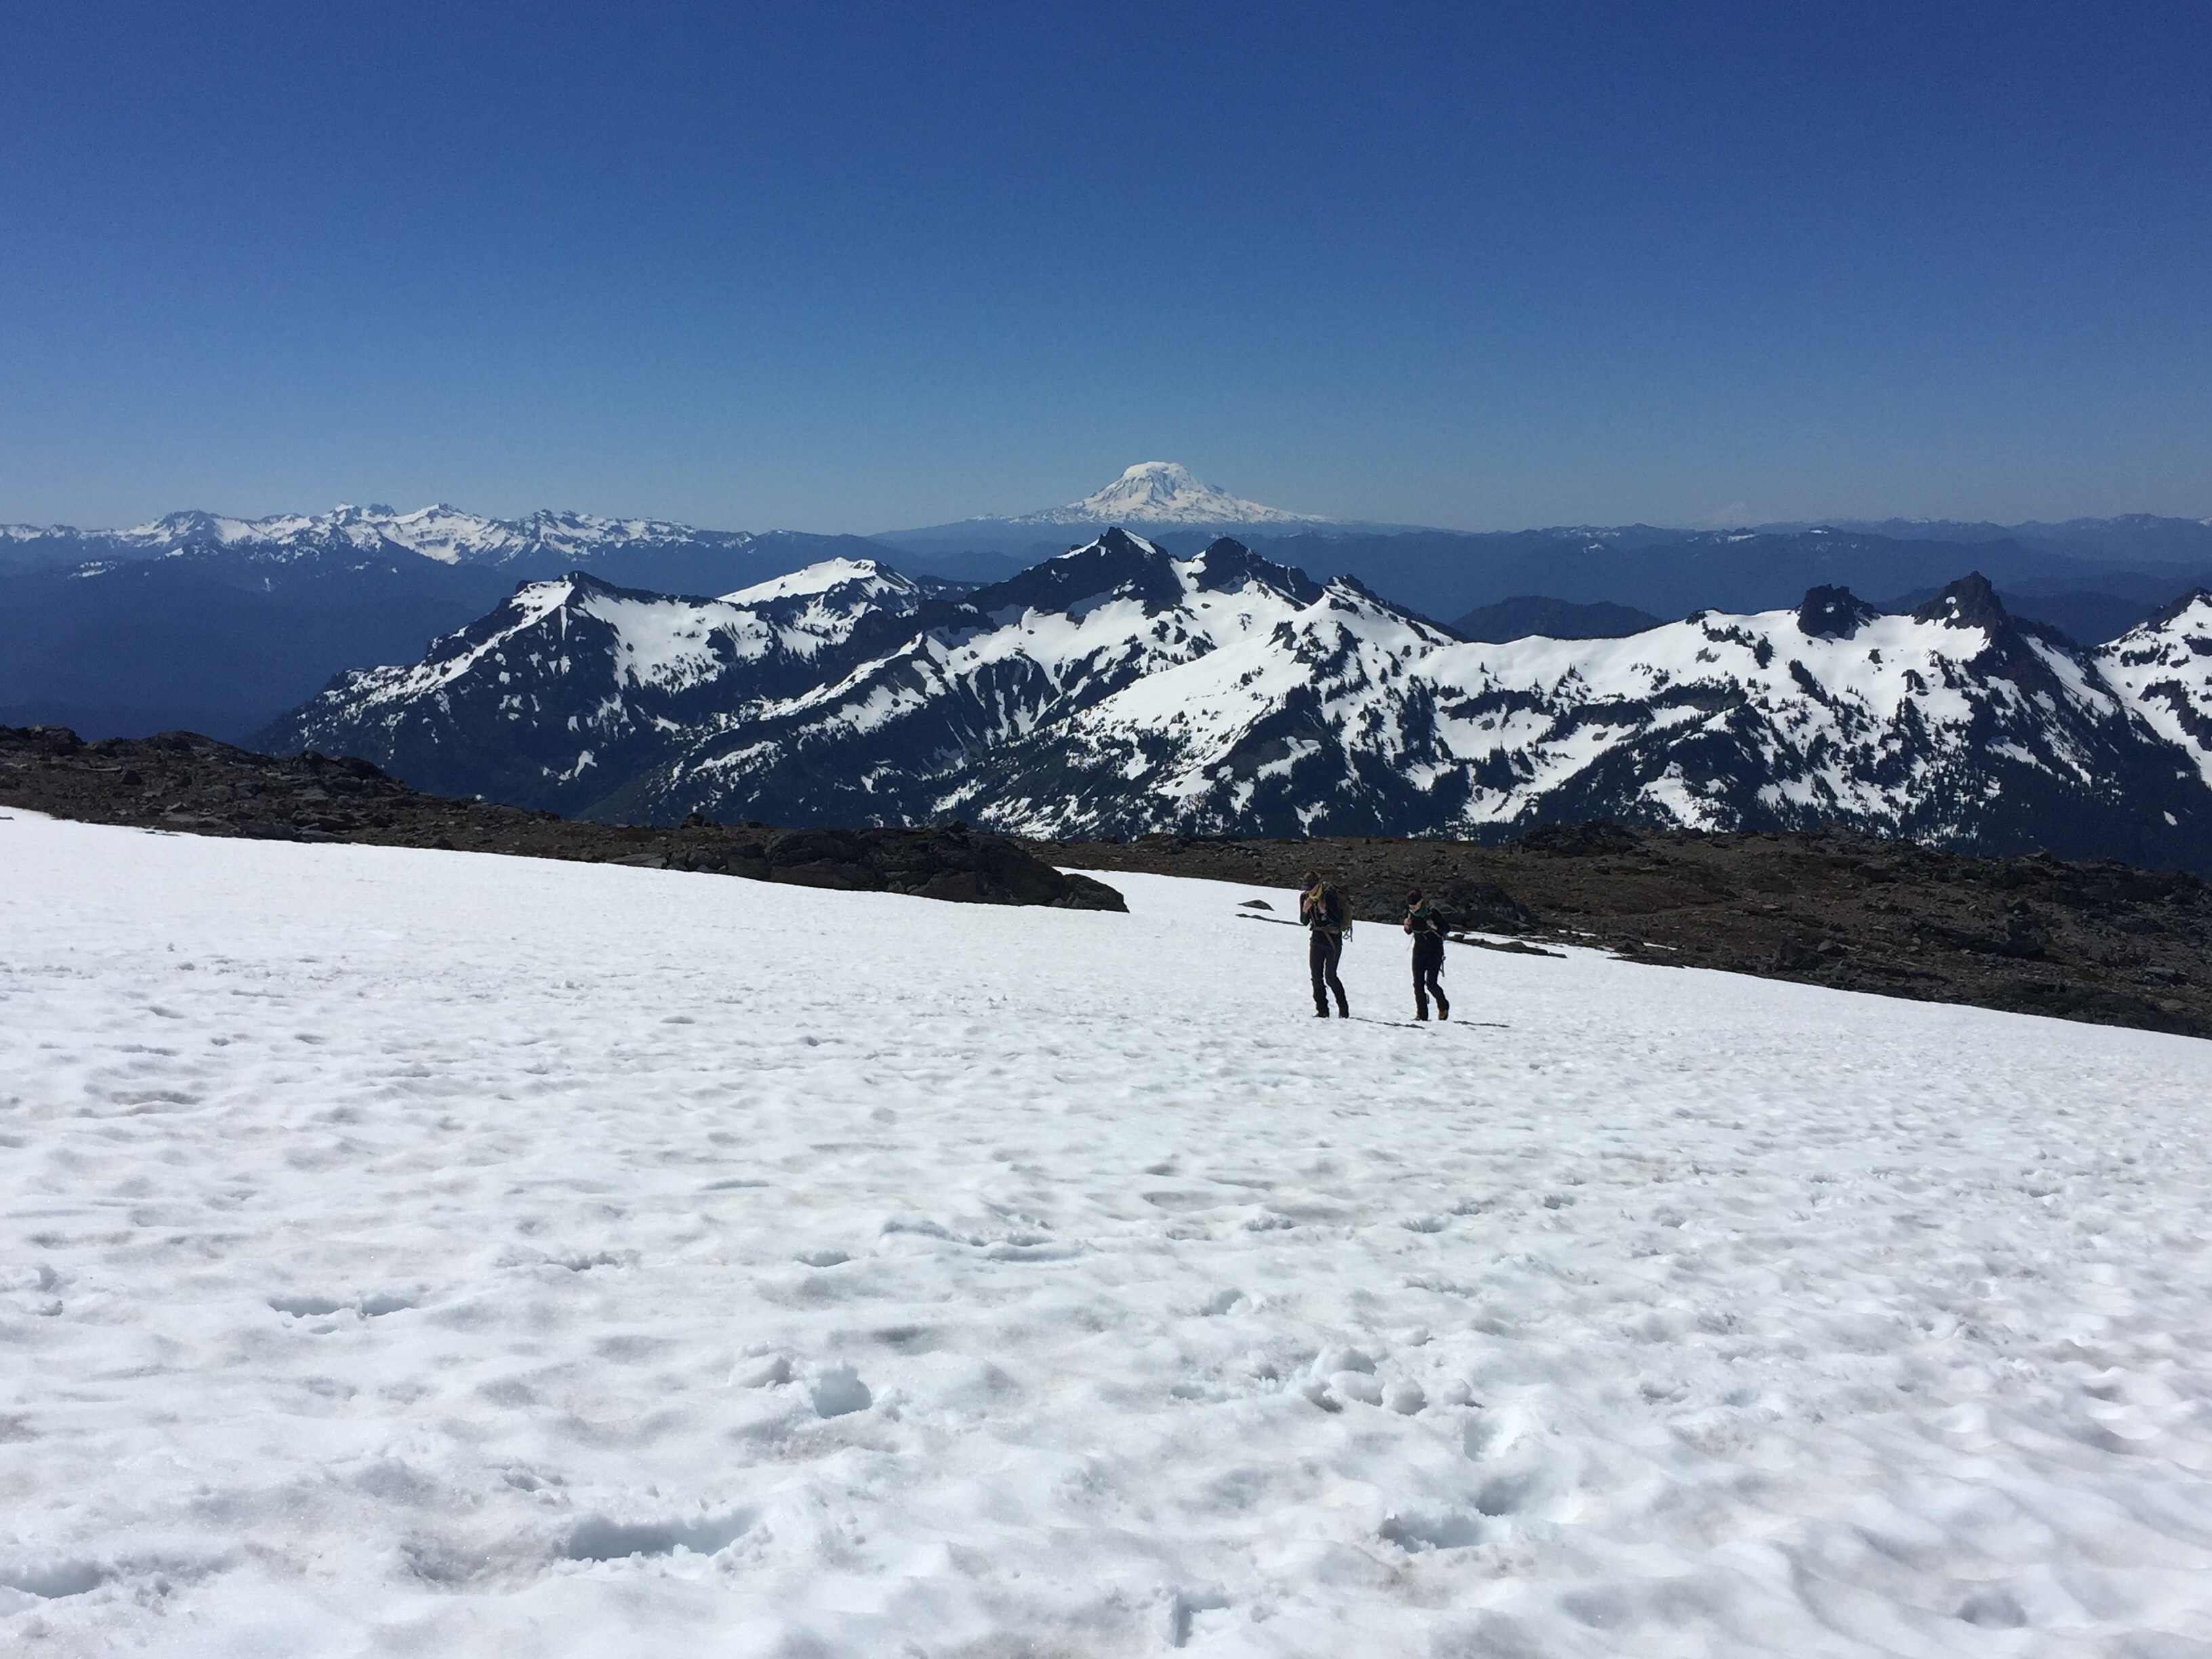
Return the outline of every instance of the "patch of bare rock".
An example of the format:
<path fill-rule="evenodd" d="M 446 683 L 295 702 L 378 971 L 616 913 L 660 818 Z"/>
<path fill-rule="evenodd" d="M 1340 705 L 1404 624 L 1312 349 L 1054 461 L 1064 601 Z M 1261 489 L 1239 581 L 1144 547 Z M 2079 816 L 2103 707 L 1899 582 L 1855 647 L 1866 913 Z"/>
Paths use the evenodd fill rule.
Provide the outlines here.
<path fill-rule="evenodd" d="M 186 732 L 86 743 L 64 727 L 0 728 L 0 803 L 70 819 L 217 836 L 441 848 L 691 871 L 848 890 L 890 891 L 957 902 L 1123 911 L 1122 897 L 1104 883 L 1053 869 L 1012 839 L 952 825 L 923 829 L 778 829 L 759 824 L 726 826 L 696 819 L 677 827 L 619 826 L 564 820 L 549 812 L 419 793 L 366 761 L 309 753 L 279 760 Z"/>

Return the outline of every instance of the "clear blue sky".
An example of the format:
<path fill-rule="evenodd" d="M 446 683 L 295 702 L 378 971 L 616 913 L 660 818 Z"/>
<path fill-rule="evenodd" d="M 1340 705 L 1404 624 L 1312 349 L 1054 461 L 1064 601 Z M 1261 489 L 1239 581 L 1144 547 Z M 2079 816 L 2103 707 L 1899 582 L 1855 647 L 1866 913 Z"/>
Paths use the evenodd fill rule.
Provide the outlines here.
<path fill-rule="evenodd" d="M 871 531 L 1049 505 L 1097 488 L 1131 460 L 1174 459 L 1237 493 L 1309 512 L 1472 527 L 1891 514 L 2016 518 L 2212 510 L 2212 5 L 135 5 L 0 0 L 0 520 L 114 524 L 189 505 L 252 514 L 360 501 L 653 514 L 726 527 Z"/>

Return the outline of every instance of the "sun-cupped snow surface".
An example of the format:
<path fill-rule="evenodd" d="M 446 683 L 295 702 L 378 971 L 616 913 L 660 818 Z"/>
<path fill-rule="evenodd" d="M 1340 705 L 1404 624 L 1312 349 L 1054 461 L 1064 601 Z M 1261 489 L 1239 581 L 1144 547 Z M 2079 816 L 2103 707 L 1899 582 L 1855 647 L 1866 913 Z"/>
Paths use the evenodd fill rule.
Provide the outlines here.
<path fill-rule="evenodd" d="M 1407 1024 L 1403 939 L 1363 926 L 1345 955 L 1353 1021 L 1311 1018 L 1299 934 L 1237 915 L 1243 888 L 1126 877 L 1129 915 L 956 906 L 654 872 L 388 849 L 200 840 L 16 815 L 0 828 L 0 1649 L 29 1654 L 863 1654 L 2183 1655 L 2212 1641 L 2212 1303 L 2201 1043 L 1611 960 L 1453 953 L 1450 1024 Z"/>

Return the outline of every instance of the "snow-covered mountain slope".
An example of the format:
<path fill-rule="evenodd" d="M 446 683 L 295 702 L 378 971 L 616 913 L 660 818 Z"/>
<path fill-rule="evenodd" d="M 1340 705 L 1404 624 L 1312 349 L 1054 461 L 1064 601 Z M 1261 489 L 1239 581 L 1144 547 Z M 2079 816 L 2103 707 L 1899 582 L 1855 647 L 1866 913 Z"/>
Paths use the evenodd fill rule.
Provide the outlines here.
<path fill-rule="evenodd" d="M 1256 833 L 1428 831 L 1478 836 L 1599 815 L 1718 830 L 1798 828 L 1835 818 L 1873 831 L 1993 851 L 2097 849 L 2152 864 L 2199 859 L 2212 839 L 2212 797 L 2077 650 L 2006 616 L 1984 582 L 1972 577 L 1911 617 L 1878 616 L 1839 590 L 1816 591 L 1799 611 L 1698 617 L 1621 640 L 1461 645 L 1347 586 L 1275 635 L 1159 675 L 1072 719 L 1048 750 L 1032 745 L 975 791 L 980 817 L 1044 834 L 1138 828 L 1114 811 L 1132 803 L 1149 827 Z"/>
<path fill-rule="evenodd" d="M 434 644 L 421 663 L 345 673 L 264 741 L 274 746 L 377 756 L 430 789 L 541 805 L 576 805 L 623 786 L 635 770 L 664 765 L 670 742 L 761 714 L 839 676 L 862 641 L 882 650 L 909 637 L 908 620 L 939 590 L 866 561 L 835 560 L 711 600 L 690 600 L 613 587 L 582 573 L 524 586 L 485 617 Z"/>
<path fill-rule="evenodd" d="M 1116 480 L 1091 495 L 1054 508 L 1018 516 L 1008 521 L 1016 525 L 1273 526 L 1328 524 L 1328 520 L 1316 516 L 1293 513 L 1241 498 L 1198 478 L 1180 463 L 1152 460 L 1131 465 Z"/>
<path fill-rule="evenodd" d="M 1224 538 L 1187 561 L 1118 530 L 1004 583 L 944 600 L 892 583 L 807 577 L 845 593 L 820 643 L 714 652 L 703 641 L 797 625 L 754 616 L 769 600 L 734 594 L 720 609 L 599 591 L 574 579 L 532 588 L 415 667 L 344 678 L 275 734 L 276 743 L 364 754 L 424 787 L 475 791 L 592 816 L 666 821 L 690 812 L 793 822 L 927 821 L 956 814 L 1025 834 L 1419 832 L 1498 839 L 1545 822 L 1602 817 L 1733 831 L 1808 827 L 1826 820 L 1993 853 L 2036 849 L 2200 868 L 2212 862 L 2212 800 L 2194 750 L 2176 749 L 2168 671 L 2129 682 L 2118 665 L 2151 644 L 2094 654 L 2007 614 L 1984 580 L 1970 576 L 1911 616 L 1880 615 L 1839 588 L 1816 589 L 1796 611 L 1699 616 L 1624 639 L 1466 643 L 1343 579 L 1322 587 Z M 2195 611 L 2167 617 L 2157 649 L 2188 654 Z"/>
<path fill-rule="evenodd" d="M 1255 888 L 1121 876 L 1130 914 L 1006 909 L 549 860 L 157 835 L 0 816 L 0 1650 L 13 1656 L 1469 1656 L 2166 1659 L 2212 1639 L 2212 1359 L 2203 1042 L 1616 960 L 1450 951 L 1451 1024 L 1408 1026 L 1403 940 L 1361 930 L 1345 954 L 1354 1021 L 1311 1018 L 1298 938 L 1237 917 Z"/>
<path fill-rule="evenodd" d="M 801 822 L 929 817 L 943 772 L 1176 662 L 1292 615 L 1320 591 L 1302 575 L 1256 560 L 1232 541 L 1183 561 L 1115 529 L 1080 550 L 960 598 L 870 563 L 833 562 L 705 605 L 614 592 L 581 575 L 526 586 L 483 623 L 439 644 L 421 665 L 345 676 L 267 738 L 272 745 L 368 754 L 427 788 L 486 794 L 593 815 L 659 818 L 701 807 L 720 815 Z"/>
<path fill-rule="evenodd" d="M 2193 758 L 2208 786 L 2212 786 L 2212 593 L 2200 588 L 2186 595 L 2130 632 L 2099 648 L 2094 655 L 2101 678 L 2128 699 L 2139 717 Z"/>
<path fill-rule="evenodd" d="M 607 802 L 608 809 L 653 820 L 696 805 L 727 817 L 743 801 L 748 815 L 773 818 L 942 817 L 966 772 L 1013 741 L 1057 732 L 1067 716 L 1175 665 L 1279 625 L 1318 598 L 1319 589 L 1299 573 L 1267 563 L 1225 538 L 1189 559 L 1175 559 L 1149 542 L 1112 528 L 1089 544 L 915 619 L 921 624 L 904 646 L 799 697 L 703 736 L 634 791 Z"/>

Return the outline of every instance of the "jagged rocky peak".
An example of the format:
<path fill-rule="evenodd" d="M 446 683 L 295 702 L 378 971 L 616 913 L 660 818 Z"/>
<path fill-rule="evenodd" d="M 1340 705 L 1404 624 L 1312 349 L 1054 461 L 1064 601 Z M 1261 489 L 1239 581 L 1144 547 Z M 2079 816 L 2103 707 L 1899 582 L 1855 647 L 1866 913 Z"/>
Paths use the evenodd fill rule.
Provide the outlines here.
<path fill-rule="evenodd" d="M 1091 541 L 969 595 L 969 602 L 979 611 L 995 617 L 1010 610 L 1063 611 L 1111 596 L 1127 595 L 1142 599 L 1148 611 L 1179 604 L 1184 592 L 1170 556 L 1159 546 L 1113 526 Z"/>
<path fill-rule="evenodd" d="M 1943 623 L 1951 627 L 1984 629 L 1993 632 L 2012 625 L 2013 620 L 1987 579 L 1977 570 L 1956 580 L 1912 613 L 1915 620 Z"/>
<path fill-rule="evenodd" d="M 1199 590 L 1218 592 L 1234 592 L 1255 584 L 1305 605 L 1320 599 L 1322 589 L 1303 571 L 1265 559 L 1233 537 L 1218 537 L 1186 564 Z"/>
<path fill-rule="evenodd" d="M 1301 571 L 1263 559 L 1234 538 L 1220 537 L 1189 559 L 1178 559 L 1158 545 L 1119 526 L 1110 526 L 1091 541 L 969 596 L 969 603 L 987 615 L 1001 616 L 1012 609 L 1064 612 L 1084 610 L 1110 598 L 1134 598 L 1152 614 L 1181 606 L 1195 592 L 1234 593 L 1255 586 L 1299 605 L 1312 604 L 1324 591 Z"/>
<path fill-rule="evenodd" d="M 1875 607 L 1854 596 L 1846 586 L 1819 585 L 1808 590 L 1797 612 L 1797 627 L 1809 638 L 1852 639 L 1860 627 L 1876 619 L 1881 614 Z"/>
<path fill-rule="evenodd" d="M 2212 592 L 2200 586 L 2191 590 L 2156 612 L 2132 632 L 2165 629 L 2185 621 L 2199 622 L 2212 627 Z M 2212 637 L 2201 636 L 2205 641 L 2200 654 L 2212 654 Z M 2191 612 L 2200 612 L 2199 616 L 2192 617 Z"/>

